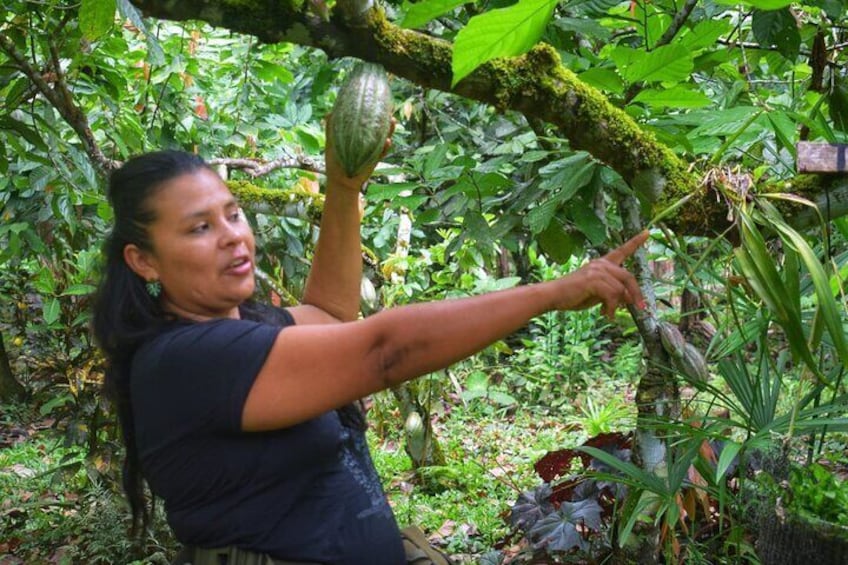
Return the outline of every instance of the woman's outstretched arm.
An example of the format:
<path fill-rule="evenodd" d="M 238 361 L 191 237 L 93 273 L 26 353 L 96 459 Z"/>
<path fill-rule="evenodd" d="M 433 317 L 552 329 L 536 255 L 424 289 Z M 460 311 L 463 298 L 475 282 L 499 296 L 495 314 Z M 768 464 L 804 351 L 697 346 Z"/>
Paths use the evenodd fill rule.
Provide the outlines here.
<path fill-rule="evenodd" d="M 361 321 L 344 324 L 290 327 L 280 333 L 248 396 L 243 413 L 243 427 L 247 430 L 265 430 L 291 426 L 357 399 L 452 364 L 477 352 L 522 327 L 531 319 L 547 311 L 581 309 L 601 304 L 604 313 L 611 316 L 617 307 L 626 304 L 642 305 L 642 296 L 634 277 L 620 265 L 648 238 L 643 232 L 608 254 L 557 280 L 461 299 L 432 302 L 390 309 Z"/>

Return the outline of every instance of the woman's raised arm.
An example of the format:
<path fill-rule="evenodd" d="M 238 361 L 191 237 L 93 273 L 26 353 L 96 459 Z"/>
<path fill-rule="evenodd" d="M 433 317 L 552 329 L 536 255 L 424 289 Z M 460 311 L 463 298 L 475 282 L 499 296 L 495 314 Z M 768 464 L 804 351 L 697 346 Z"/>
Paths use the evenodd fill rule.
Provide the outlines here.
<path fill-rule="evenodd" d="M 326 174 L 327 178 L 325 203 L 320 224 L 319 236 L 306 285 L 301 305 L 289 309 L 297 324 L 307 324 L 355 321 L 359 311 L 362 270 L 359 199 L 360 190 L 370 176 L 376 163 L 354 178 L 347 177 L 338 162 L 332 146 L 330 131 L 333 119 L 328 115 L 327 123 Z M 387 153 L 394 125 L 392 125 L 383 153 Z"/>

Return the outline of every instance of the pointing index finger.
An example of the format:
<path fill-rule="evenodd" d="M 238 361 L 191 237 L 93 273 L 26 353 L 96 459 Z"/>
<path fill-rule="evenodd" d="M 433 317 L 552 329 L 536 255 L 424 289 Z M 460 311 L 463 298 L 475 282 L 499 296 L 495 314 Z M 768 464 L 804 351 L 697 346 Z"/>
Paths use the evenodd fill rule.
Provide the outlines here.
<path fill-rule="evenodd" d="M 623 261 L 634 253 L 639 247 L 645 243 L 649 236 L 649 232 L 644 230 L 624 243 L 620 246 L 606 254 L 604 258 L 618 265 L 620 265 Z"/>

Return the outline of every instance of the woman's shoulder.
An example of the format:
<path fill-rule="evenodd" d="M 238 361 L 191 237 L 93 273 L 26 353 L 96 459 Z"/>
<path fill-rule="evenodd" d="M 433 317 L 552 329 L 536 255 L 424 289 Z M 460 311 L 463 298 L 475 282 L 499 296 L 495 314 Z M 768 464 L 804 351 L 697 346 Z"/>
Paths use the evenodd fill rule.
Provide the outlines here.
<path fill-rule="evenodd" d="M 135 359 L 153 357 L 158 358 L 172 354 L 181 355 L 188 353 L 202 353 L 214 356 L 216 352 L 227 351 L 237 342 L 242 349 L 253 341 L 264 343 L 272 341 L 280 329 L 279 325 L 245 318 L 239 319 L 221 318 L 201 322 L 185 321 L 176 321 L 162 328 L 160 332 L 146 340 L 138 349 L 135 355 Z"/>
<path fill-rule="evenodd" d="M 290 312 L 286 309 L 258 302 L 249 301 L 244 303 L 238 308 L 242 319 L 265 323 L 283 327 L 295 324 L 294 320 Z"/>

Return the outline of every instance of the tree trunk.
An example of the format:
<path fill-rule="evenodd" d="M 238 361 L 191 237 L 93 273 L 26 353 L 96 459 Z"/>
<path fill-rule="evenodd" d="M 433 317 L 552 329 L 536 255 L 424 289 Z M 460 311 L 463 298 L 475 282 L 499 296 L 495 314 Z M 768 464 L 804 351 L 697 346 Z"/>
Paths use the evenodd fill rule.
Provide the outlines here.
<path fill-rule="evenodd" d="M 14 400 L 22 400 L 25 394 L 25 390 L 23 386 L 16 381 L 12 372 L 8 356 L 3 339 L 2 333 L 0 335 L 0 402 L 8 402 Z"/>

